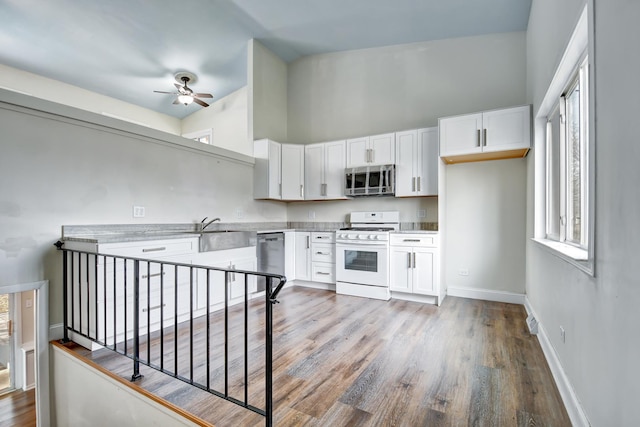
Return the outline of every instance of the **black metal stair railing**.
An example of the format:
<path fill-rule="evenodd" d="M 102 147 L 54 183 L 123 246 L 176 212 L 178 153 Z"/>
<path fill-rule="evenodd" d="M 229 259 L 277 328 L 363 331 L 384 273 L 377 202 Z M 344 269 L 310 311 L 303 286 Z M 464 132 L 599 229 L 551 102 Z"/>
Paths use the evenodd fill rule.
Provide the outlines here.
<path fill-rule="evenodd" d="M 63 254 L 63 292 L 64 342 L 75 341 L 85 345 L 93 343 L 133 359 L 132 382 L 141 377 L 140 364 L 145 365 L 264 416 L 266 426 L 273 426 L 273 306 L 286 281 L 286 277 L 280 275 L 104 254 L 66 249 L 60 241 L 55 244 Z M 263 298 L 255 298 L 256 277 L 265 277 L 267 285 Z"/>

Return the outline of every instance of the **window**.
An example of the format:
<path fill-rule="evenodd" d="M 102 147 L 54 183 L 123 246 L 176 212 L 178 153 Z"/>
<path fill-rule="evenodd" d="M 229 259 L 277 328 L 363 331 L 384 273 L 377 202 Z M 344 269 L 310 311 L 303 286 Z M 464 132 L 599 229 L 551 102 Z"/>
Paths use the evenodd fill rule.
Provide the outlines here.
<path fill-rule="evenodd" d="M 594 100 L 590 98 L 594 85 L 589 76 L 589 59 L 594 58 L 589 42 L 588 10 L 586 4 L 536 115 L 535 122 L 535 235 L 533 240 L 539 243 L 541 247 L 590 275 L 594 275 L 595 257 L 594 241 L 595 229 L 595 162 L 593 158 L 595 139 L 595 117 Z"/>
<path fill-rule="evenodd" d="M 583 249 L 588 248 L 588 173 L 588 116 L 587 112 L 588 100 L 588 91 L 587 58 L 584 58 L 577 72 L 553 109 L 547 119 L 546 150 L 546 239 L 562 242 Z"/>
<path fill-rule="evenodd" d="M 205 129 L 205 130 L 183 134 L 182 136 L 186 138 L 190 139 L 206 144 L 213 145 L 213 129 Z"/>

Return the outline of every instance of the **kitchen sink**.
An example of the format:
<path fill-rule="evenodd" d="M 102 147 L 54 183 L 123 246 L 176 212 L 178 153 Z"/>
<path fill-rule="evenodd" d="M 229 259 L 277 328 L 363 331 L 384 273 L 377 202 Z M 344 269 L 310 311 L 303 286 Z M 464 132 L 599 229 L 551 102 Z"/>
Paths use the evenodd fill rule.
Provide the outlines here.
<path fill-rule="evenodd" d="M 199 242 L 199 248 L 200 252 L 214 251 L 238 248 L 256 246 L 257 235 L 255 231 L 218 230 L 207 230 L 196 232 L 200 237 Z"/>

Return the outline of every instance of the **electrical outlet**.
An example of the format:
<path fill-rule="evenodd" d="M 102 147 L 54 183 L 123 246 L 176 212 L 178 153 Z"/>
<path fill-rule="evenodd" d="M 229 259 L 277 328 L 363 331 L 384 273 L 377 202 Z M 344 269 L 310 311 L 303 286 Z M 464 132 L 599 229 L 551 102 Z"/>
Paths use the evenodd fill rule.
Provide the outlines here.
<path fill-rule="evenodd" d="M 237 219 L 241 219 L 244 218 L 244 213 L 242 208 L 237 208 L 236 211 L 236 217 Z"/>
<path fill-rule="evenodd" d="M 460 268 L 458 274 L 461 276 L 468 276 L 469 274 L 469 270 L 466 268 Z"/>
<path fill-rule="evenodd" d="M 565 343 L 565 339 L 566 337 L 565 333 L 565 329 L 561 326 L 560 327 L 560 336 L 562 343 Z"/>
<path fill-rule="evenodd" d="M 25 307 L 27 308 L 31 308 L 33 304 L 32 299 L 26 299 L 25 302 Z"/>
<path fill-rule="evenodd" d="M 309 210 L 308 213 L 308 219 L 315 219 L 316 217 L 315 211 L 313 211 Z"/>
<path fill-rule="evenodd" d="M 136 218 L 140 218 L 145 217 L 145 207 L 141 206 L 135 206 L 134 204 L 133 209 L 133 217 Z"/>
<path fill-rule="evenodd" d="M 422 209 L 417 211 L 417 217 L 420 218 L 426 218 L 426 210 L 424 209 Z"/>

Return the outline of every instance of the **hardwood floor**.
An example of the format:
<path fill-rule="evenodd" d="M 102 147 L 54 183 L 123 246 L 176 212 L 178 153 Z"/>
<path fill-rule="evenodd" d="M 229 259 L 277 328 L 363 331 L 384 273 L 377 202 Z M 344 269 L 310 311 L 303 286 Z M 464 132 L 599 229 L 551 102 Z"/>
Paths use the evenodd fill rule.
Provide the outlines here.
<path fill-rule="evenodd" d="M 523 306 L 448 297 L 441 307 L 397 300 L 385 302 L 341 295 L 321 290 L 293 287 L 282 290 L 280 303 L 274 306 L 274 421 L 277 426 L 530 426 L 538 425 L 561 426 L 571 425 L 537 339 L 527 332 Z M 199 417 L 203 424 L 210 423 L 218 427 L 264 425 L 262 417 L 167 376 L 143 367 L 144 378 L 134 384 Z M 263 301 L 254 301 L 249 316 L 249 399 L 252 404 L 263 407 Z M 182 324 L 178 331 L 178 356 L 182 375 L 190 375 L 192 365 L 194 379 L 206 382 L 207 364 L 200 357 L 206 348 L 205 319 L 197 319 L 193 325 L 200 330 L 194 336 L 194 360 L 189 357 L 189 333 Z M 242 352 L 243 310 L 236 306 L 229 319 L 230 330 L 240 338 L 230 346 L 229 391 L 241 399 L 244 391 Z M 131 374 L 131 361 L 108 350 L 89 352 L 76 346 L 75 351 L 127 380 Z M 224 370 L 219 358 L 208 368 L 211 384 L 224 385 Z M 173 330 L 165 333 L 164 353 L 169 357 L 163 362 L 173 367 Z M 223 354 L 224 346 L 218 334 L 211 332 L 210 349 L 218 356 Z M 160 360 L 157 335 L 152 339 L 149 353 L 155 364 Z M 210 322 L 212 330 L 219 330 L 222 316 L 214 316 Z"/>
<path fill-rule="evenodd" d="M 0 396 L 0 426 L 5 427 L 36 427 L 35 388 L 27 391 L 17 390 Z"/>

